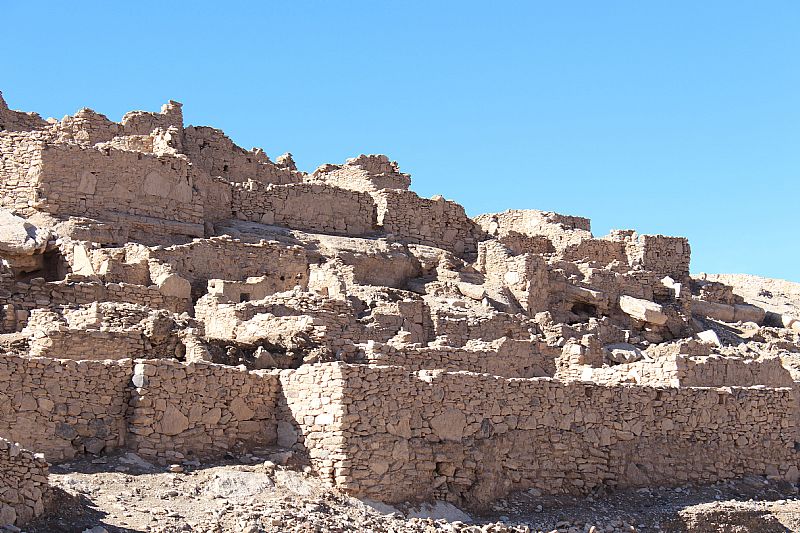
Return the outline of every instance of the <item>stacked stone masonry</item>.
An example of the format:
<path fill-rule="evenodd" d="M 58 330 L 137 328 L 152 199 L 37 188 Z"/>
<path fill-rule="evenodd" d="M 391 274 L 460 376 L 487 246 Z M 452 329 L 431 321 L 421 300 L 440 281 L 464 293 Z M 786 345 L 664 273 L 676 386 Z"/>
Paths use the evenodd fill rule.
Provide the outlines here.
<path fill-rule="evenodd" d="M 181 103 L 170 101 L 158 112 L 131 111 L 118 122 L 86 107 L 57 121 L 10 109 L 0 97 L 0 436 L 0 521 L 23 522 L 42 512 L 47 463 L 22 447 L 55 462 L 127 449 L 156 462 L 208 461 L 274 446 L 288 449 L 329 484 L 357 495 L 389 502 L 442 499 L 481 507 L 515 490 L 535 488 L 549 494 L 585 494 L 597 489 L 704 483 L 754 474 L 797 482 L 798 405 L 796 380 L 800 373 L 800 285 L 739 275 L 690 275 L 691 248 L 685 238 L 618 230 L 596 238 L 588 218 L 521 208 L 469 218 L 463 206 L 439 196 L 424 199 L 411 190 L 411 177 L 386 155 L 361 155 L 305 173 L 288 153 L 271 159 L 262 149 L 242 149 L 217 128 L 184 125 Z M 16 484 L 27 487 L 12 499 L 5 487 Z"/>
<path fill-rule="evenodd" d="M 0 524 L 4 525 L 17 523 L 21 525 L 43 514 L 45 510 L 44 498 L 48 490 L 48 463 L 41 456 L 23 448 L 19 445 L 0 438 Z"/>

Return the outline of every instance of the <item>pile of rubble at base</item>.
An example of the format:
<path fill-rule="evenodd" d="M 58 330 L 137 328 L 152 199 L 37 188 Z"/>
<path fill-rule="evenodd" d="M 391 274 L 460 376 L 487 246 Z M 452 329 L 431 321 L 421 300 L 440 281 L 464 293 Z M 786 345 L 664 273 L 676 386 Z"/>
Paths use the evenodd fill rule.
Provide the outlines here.
<path fill-rule="evenodd" d="M 597 488 L 647 487 L 763 475 L 793 481 L 798 479 L 795 380 L 800 379 L 800 287 L 792 283 L 732 276 L 689 276 L 690 248 L 686 239 L 618 230 L 599 238 L 592 236 L 589 219 L 541 211 L 515 210 L 469 218 L 461 206 L 442 197 L 422 198 L 409 190 L 411 179 L 384 155 L 364 155 L 308 173 L 297 170 L 290 153 L 271 160 L 261 149 L 243 150 L 217 129 L 183 125 L 180 103 L 168 102 L 160 113 L 130 112 L 118 124 L 87 108 L 59 121 L 10 110 L 0 97 L 0 436 L 56 462 L 125 449 L 162 464 L 215 459 L 273 445 L 293 450 L 325 482 L 351 494 L 391 503 L 442 499 L 479 509 L 512 491 L 530 488 L 549 494 L 585 494 Z M 0 454 L 12 474 L 0 473 L 0 499 L 4 521 L 22 521 L 42 512 L 41 458 L 10 452 Z"/>

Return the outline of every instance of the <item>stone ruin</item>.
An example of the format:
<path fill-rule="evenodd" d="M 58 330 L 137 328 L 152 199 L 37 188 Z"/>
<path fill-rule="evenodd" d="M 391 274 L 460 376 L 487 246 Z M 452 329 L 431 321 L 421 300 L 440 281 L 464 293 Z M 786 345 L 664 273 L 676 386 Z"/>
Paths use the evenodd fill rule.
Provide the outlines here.
<path fill-rule="evenodd" d="M 157 113 L 130 111 L 117 123 L 87 108 L 57 121 L 9 109 L 0 97 L 0 523 L 24 522 L 44 511 L 47 463 L 126 449 L 161 464 L 218 458 L 274 446 L 289 450 L 325 482 L 353 495 L 389 502 L 443 499 L 478 509 L 514 490 L 534 488 L 546 494 L 585 494 L 599 487 L 618 488 L 709 482 L 753 474 L 798 481 L 798 437 L 796 380 L 800 380 L 799 286 L 775 280 L 770 290 L 796 296 L 776 304 L 749 279 L 690 274 L 690 246 L 686 239 L 621 230 L 595 238 L 588 219 L 535 210 L 513 210 L 470 218 L 461 206 L 440 196 L 424 199 L 408 189 L 412 179 L 385 155 L 364 155 L 308 173 L 298 170 L 290 153 L 271 160 L 261 149 L 243 150 L 217 129 L 184 125 L 180 103 L 169 102 Z"/>

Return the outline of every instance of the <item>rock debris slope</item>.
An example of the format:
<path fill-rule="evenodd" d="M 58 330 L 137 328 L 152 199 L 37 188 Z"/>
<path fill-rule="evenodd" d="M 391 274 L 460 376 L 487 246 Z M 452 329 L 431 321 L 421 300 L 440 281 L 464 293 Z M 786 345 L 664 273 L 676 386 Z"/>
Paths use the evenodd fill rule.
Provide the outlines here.
<path fill-rule="evenodd" d="M 59 121 L 9 109 L 0 96 L 0 438 L 0 521 L 23 523 L 46 511 L 45 459 L 54 464 L 123 452 L 179 470 L 189 465 L 281 449 L 329 487 L 354 496 L 390 504 L 444 500 L 479 512 L 514 491 L 580 496 L 599 490 L 711 483 L 753 475 L 792 483 L 798 479 L 796 379 L 800 379 L 800 287 L 787 282 L 732 275 L 690 275 L 690 244 L 683 238 L 616 230 L 595 238 L 588 219 L 535 210 L 512 210 L 470 218 L 461 206 L 442 197 L 422 198 L 410 190 L 411 177 L 384 155 L 363 155 L 307 173 L 297 169 L 290 153 L 271 159 L 260 149 L 242 150 L 218 129 L 184 125 L 180 103 L 170 101 L 157 113 L 133 111 L 117 123 L 87 108 Z"/>

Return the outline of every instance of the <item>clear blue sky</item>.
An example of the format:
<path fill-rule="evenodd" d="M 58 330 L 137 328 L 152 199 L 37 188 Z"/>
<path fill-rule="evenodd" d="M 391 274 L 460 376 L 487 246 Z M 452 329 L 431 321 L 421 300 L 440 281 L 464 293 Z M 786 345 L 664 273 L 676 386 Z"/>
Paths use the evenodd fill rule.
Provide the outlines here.
<path fill-rule="evenodd" d="M 59 118 L 86 105 L 117 120 L 129 109 L 157 110 L 169 98 L 183 101 L 186 123 L 219 127 L 244 147 L 261 146 L 272 157 L 290 150 L 303 170 L 363 153 L 386 153 L 414 176 L 412 188 L 425 197 L 440 193 L 463 204 L 470 215 L 513 208 L 552 210 L 591 218 L 596 236 L 615 228 L 688 236 L 693 248 L 692 271 L 743 272 L 800 281 L 800 1 L 694 1 L 446 2 L 442 1 L 190 2 L 22 2 L 0 1 L 4 29 L 0 33 L 0 88 L 11 106 Z"/>

